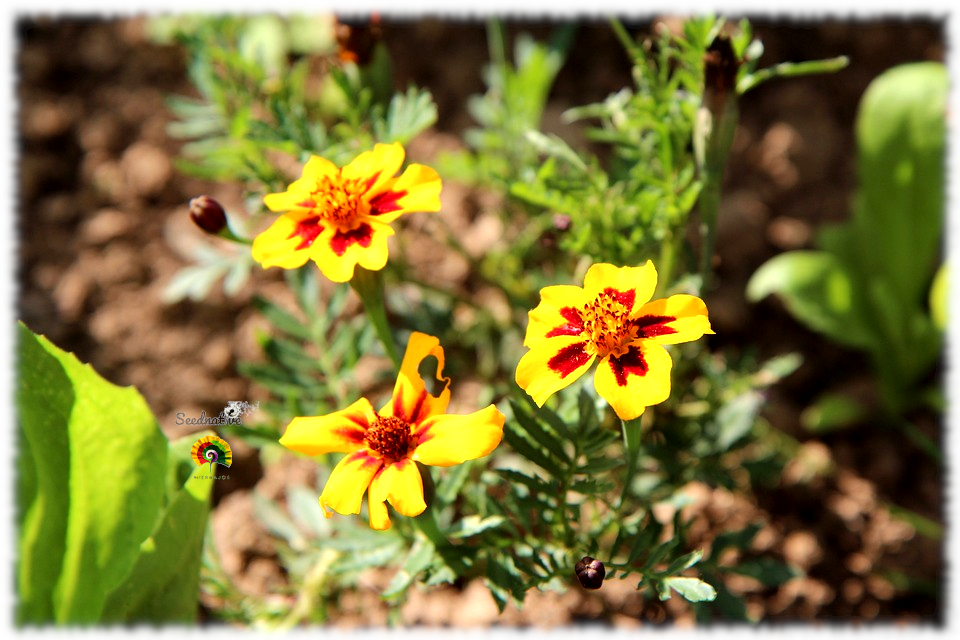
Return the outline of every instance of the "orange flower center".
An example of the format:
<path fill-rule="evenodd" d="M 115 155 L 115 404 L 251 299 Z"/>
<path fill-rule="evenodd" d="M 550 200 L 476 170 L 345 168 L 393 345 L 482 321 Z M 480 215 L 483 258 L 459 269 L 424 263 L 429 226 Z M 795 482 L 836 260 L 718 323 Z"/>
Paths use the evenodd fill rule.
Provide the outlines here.
<path fill-rule="evenodd" d="M 638 333 L 635 325 L 629 318 L 631 307 L 618 299 L 616 290 L 607 290 L 602 292 L 591 302 L 584 304 L 580 314 L 583 321 L 584 330 L 582 334 L 591 341 L 599 357 L 610 355 L 618 357 L 627 352 L 629 345 L 637 339 Z"/>
<path fill-rule="evenodd" d="M 394 460 L 399 460 L 407 456 L 410 437 L 410 427 L 404 420 L 391 416 L 382 416 L 378 415 L 374 423 L 366 432 L 366 439 L 370 448 L 387 458 Z"/>
<path fill-rule="evenodd" d="M 338 176 L 322 176 L 311 194 L 312 208 L 324 219 L 340 227 L 353 227 L 352 223 L 365 214 L 368 207 L 361 199 L 366 189 L 364 182 L 358 179 L 345 179 Z"/>

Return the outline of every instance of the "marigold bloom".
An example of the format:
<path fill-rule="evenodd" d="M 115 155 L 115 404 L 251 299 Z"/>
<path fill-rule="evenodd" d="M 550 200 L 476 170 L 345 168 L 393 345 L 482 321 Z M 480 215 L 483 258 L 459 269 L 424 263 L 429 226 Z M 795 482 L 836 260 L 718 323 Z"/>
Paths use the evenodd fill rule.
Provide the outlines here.
<path fill-rule="evenodd" d="M 311 456 L 332 452 L 348 453 L 334 468 L 319 498 L 326 517 L 332 517 L 331 510 L 344 515 L 359 514 L 363 494 L 367 490 L 370 527 L 379 530 L 389 529 L 390 523 L 386 501 L 404 516 L 417 516 L 425 510 L 422 479 L 416 463 L 434 466 L 450 466 L 487 455 L 493 451 L 502 439 L 504 416 L 494 405 L 468 415 L 445 415 L 450 396 L 449 378 L 443 378 L 444 354 L 437 337 L 414 332 L 410 338 L 391 400 L 377 414 L 368 399 L 363 398 L 343 410 L 322 417 L 298 417 L 291 421 L 279 443 L 288 448 Z M 445 386 L 438 396 L 429 394 L 418 372 L 419 364 L 430 355 L 437 358 L 437 379 Z"/>
<path fill-rule="evenodd" d="M 672 358 L 662 345 L 696 340 L 705 334 L 712 334 L 705 304 L 698 297 L 682 294 L 649 302 L 657 284 L 657 272 L 649 260 L 644 266 L 618 268 L 609 264 L 593 264 L 586 274 L 583 288 L 565 285 L 544 287 L 541 291 L 541 303 L 530 312 L 524 345 L 530 349 L 517 364 L 516 381 L 540 406 L 555 392 L 569 385 L 589 369 L 594 360 L 599 359 L 594 381 L 597 391 L 624 421 L 635 419 L 649 406 L 663 402 L 670 395 Z"/>
<path fill-rule="evenodd" d="M 373 150 L 362 153 L 341 169 L 320 156 L 312 156 L 304 167 L 302 177 L 291 184 L 285 192 L 265 195 L 264 202 L 271 211 L 286 212 L 253 241 L 252 257 L 265 268 L 276 266 L 289 269 L 299 268 L 312 258 L 326 277 L 335 282 L 349 282 L 357 264 L 371 271 L 383 269 L 388 257 L 387 238 L 395 233 L 389 224 L 402 215 L 416 211 L 437 212 L 440 208 L 441 179 L 435 170 L 415 163 L 397 176 L 406 155 L 401 144 L 376 144 Z"/>

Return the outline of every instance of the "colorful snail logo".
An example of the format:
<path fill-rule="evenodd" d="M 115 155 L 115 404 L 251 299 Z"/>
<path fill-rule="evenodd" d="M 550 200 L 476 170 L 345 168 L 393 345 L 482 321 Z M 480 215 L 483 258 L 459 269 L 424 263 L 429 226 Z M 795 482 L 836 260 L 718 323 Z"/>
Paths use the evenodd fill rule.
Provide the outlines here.
<path fill-rule="evenodd" d="M 230 467 L 232 462 L 232 453 L 229 444 L 224 440 L 216 436 L 207 436 L 198 440 L 193 446 L 191 451 L 194 462 L 199 466 L 209 462 L 211 474 L 212 472 L 214 463 L 222 465 L 226 467 Z"/>

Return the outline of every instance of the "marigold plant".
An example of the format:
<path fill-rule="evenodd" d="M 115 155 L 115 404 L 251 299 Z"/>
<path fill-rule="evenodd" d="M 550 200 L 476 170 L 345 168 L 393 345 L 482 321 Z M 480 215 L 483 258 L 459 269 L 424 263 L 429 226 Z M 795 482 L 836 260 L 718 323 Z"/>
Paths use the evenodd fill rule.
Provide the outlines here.
<path fill-rule="evenodd" d="M 516 371 L 516 381 L 541 406 L 555 392 L 569 385 L 589 369 L 594 360 L 599 359 L 595 380 L 597 392 L 608 402 L 622 420 L 631 420 L 640 416 L 646 407 L 663 402 L 670 395 L 672 360 L 663 345 L 692 341 L 712 332 L 705 304 L 695 296 L 680 294 L 648 302 L 656 289 L 657 273 L 652 261 L 641 266 L 618 268 L 609 264 L 593 264 L 586 274 L 583 288 L 567 285 L 550 286 L 541 290 L 541 303 L 530 312 L 524 343 L 530 350 L 521 358 Z"/>
<path fill-rule="evenodd" d="M 445 415 L 450 398 L 449 379 L 442 377 L 444 354 L 438 338 L 420 333 L 413 333 L 410 338 L 391 400 L 377 413 L 368 399 L 362 398 L 345 409 L 325 416 L 294 418 L 279 442 L 289 449 L 309 455 L 337 452 L 347 453 L 332 472 L 319 499 L 326 517 L 331 517 L 331 510 L 344 515 L 359 514 L 363 493 L 368 490 L 370 527 L 379 530 L 389 529 L 390 525 L 386 501 L 404 516 L 417 516 L 426 509 L 422 479 L 416 463 L 445 467 L 489 455 L 501 441 L 505 416 L 493 405 L 469 415 Z M 444 386 L 438 397 L 429 394 L 417 368 L 430 355 L 438 360 L 437 378 Z"/>
<path fill-rule="evenodd" d="M 400 143 L 375 145 L 372 150 L 362 153 L 342 168 L 319 156 L 313 155 L 304 167 L 302 177 L 289 185 L 285 192 L 267 194 L 263 201 L 272 212 L 286 212 L 255 239 L 252 248 L 253 258 L 265 268 L 276 266 L 288 269 L 299 268 L 312 259 L 327 278 L 336 282 L 347 282 L 352 278 L 356 264 L 375 272 L 383 268 L 388 258 L 387 240 L 394 232 L 390 224 L 402 215 L 416 211 L 435 212 L 440 210 L 441 181 L 436 171 L 423 165 L 413 164 L 397 177 L 406 154 Z"/>

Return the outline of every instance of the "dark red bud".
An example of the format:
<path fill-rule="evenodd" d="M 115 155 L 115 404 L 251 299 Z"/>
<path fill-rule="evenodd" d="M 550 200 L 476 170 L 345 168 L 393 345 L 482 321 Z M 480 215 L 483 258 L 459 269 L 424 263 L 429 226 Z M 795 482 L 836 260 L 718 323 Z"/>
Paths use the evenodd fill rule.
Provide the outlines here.
<path fill-rule="evenodd" d="M 575 566 L 575 573 L 580 583 L 583 588 L 592 590 L 599 589 L 602 585 L 605 575 L 605 568 L 603 563 L 588 556 L 584 556 Z"/>
<path fill-rule="evenodd" d="M 372 59 L 375 46 L 382 39 L 382 31 L 378 14 L 374 13 L 367 19 L 357 19 L 337 18 L 335 33 L 338 44 L 338 57 L 343 62 L 353 62 L 360 66 L 365 66 Z"/>
<path fill-rule="evenodd" d="M 227 220 L 223 207 L 214 199 L 205 195 L 201 195 L 190 200 L 189 207 L 189 213 L 191 218 L 195 224 L 206 232 L 215 235 L 227 227 Z"/>
<path fill-rule="evenodd" d="M 729 94 L 735 90 L 737 75 L 740 63 L 735 54 L 730 38 L 722 34 L 715 38 L 708 48 L 704 56 L 704 83 L 706 97 L 717 102 L 722 102 Z"/>

